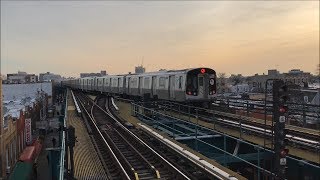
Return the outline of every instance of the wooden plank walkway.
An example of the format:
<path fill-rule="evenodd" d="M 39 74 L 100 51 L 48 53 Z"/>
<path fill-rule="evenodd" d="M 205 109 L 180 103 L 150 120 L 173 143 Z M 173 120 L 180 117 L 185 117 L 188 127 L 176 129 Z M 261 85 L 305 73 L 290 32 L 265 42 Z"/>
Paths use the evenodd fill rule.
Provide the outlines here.
<path fill-rule="evenodd" d="M 74 174 L 76 179 L 103 179 L 107 179 L 107 175 L 106 175 L 102 165 L 93 145 L 88 134 L 84 124 L 81 118 L 77 114 L 74 108 L 74 103 L 70 92 L 68 92 L 68 101 L 67 122 L 67 126 L 72 125 L 75 129 L 75 136 L 77 137 L 77 141 L 74 150 L 74 160 L 75 170 Z M 70 169 L 70 163 L 69 166 Z"/>

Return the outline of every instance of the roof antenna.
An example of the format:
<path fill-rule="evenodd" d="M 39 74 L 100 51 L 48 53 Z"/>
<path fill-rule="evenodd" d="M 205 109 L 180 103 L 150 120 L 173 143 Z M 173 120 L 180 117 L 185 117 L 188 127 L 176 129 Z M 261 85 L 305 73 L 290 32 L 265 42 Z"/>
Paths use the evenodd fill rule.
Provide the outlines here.
<path fill-rule="evenodd" d="M 143 66 L 144 56 L 142 56 L 142 61 L 141 66 Z"/>

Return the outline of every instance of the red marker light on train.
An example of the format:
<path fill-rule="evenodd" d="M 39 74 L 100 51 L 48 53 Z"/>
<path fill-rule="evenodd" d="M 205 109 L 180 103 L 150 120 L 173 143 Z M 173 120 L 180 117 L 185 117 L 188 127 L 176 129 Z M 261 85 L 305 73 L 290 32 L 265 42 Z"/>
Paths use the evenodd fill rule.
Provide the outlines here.
<path fill-rule="evenodd" d="M 188 95 L 191 95 L 191 92 L 189 90 Z"/>
<path fill-rule="evenodd" d="M 283 106 L 279 108 L 279 112 L 283 113 L 287 112 L 287 107 Z"/>
<path fill-rule="evenodd" d="M 289 149 L 282 149 L 280 153 L 281 157 L 286 157 L 288 155 L 289 151 Z"/>
<path fill-rule="evenodd" d="M 206 71 L 203 67 L 200 71 L 203 75 Z"/>

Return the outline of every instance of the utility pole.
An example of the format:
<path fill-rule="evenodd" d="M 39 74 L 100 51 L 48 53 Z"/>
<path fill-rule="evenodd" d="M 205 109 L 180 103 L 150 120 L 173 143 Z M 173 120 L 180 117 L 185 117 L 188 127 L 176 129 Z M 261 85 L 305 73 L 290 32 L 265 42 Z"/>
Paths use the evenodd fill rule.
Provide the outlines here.
<path fill-rule="evenodd" d="M 274 80 L 273 83 L 273 107 L 274 135 L 275 133 L 274 140 L 275 143 L 274 148 L 275 156 L 274 161 L 274 165 L 276 177 L 276 179 L 282 179 L 280 180 L 286 179 L 287 160 L 286 157 L 287 156 L 289 151 L 285 146 L 286 146 L 285 139 L 286 135 L 285 126 L 286 118 L 287 120 L 288 110 L 287 101 L 289 100 L 288 87 L 282 80 Z"/>

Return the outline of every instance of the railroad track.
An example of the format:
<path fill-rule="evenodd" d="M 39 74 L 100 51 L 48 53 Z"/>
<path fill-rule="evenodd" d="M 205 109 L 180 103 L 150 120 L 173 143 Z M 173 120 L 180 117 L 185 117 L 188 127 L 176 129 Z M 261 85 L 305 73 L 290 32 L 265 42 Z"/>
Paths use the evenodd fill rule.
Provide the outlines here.
<path fill-rule="evenodd" d="M 84 108 L 83 112 L 86 112 L 86 115 L 90 120 L 86 123 L 90 125 L 87 132 L 92 133 L 92 139 L 97 139 L 99 140 L 94 140 L 102 160 L 110 179 L 117 179 L 117 177 L 122 177 L 119 179 L 201 179 L 221 179 L 220 177 L 210 173 L 204 169 L 196 165 L 191 165 L 192 163 L 176 154 L 172 153 L 170 154 L 168 149 L 156 142 L 154 138 L 148 136 L 135 129 L 128 129 L 120 123 L 108 108 L 109 106 L 108 99 L 103 98 L 99 98 L 94 102 L 83 95 L 77 93 L 77 96 L 80 101 L 81 106 Z M 152 144 L 157 150 L 148 145 Z M 163 152 L 165 157 L 161 156 Z M 141 140 L 138 136 L 142 136 Z M 148 144 L 144 142 L 148 140 Z M 110 165 L 110 160 L 113 165 Z"/>
<path fill-rule="evenodd" d="M 108 177 L 108 179 L 116 180 L 125 179 L 130 179 L 129 175 L 126 172 L 120 162 L 102 134 L 99 129 L 96 122 L 95 122 L 90 113 L 90 107 L 89 100 L 81 94 L 77 94 L 77 97 L 79 101 L 83 113 L 84 113 L 83 117 L 91 140 L 92 141 L 98 155 L 105 171 Z"/>

